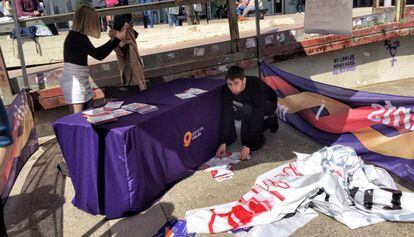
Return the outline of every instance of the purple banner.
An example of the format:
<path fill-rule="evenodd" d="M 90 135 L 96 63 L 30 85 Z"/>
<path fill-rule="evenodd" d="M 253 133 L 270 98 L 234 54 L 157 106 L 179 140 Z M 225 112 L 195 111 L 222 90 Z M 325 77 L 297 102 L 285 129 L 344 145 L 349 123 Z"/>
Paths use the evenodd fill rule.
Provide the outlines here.
<path fill-rule="evenodd" d="M 262 66 L 263 80 L 275 90 L 279 98 L 277 111 L 279 118 L 311 137 L 327 145 L 341 144 L 352 147 L 363 159 L 386 169 L 407 180 L 414 181 L 414 148 L 412 144 L 414 140 L 414 97 L 399 96 L 365 92 L 342 88 L 317 82 L 291 74 L 263 63 Z"/>
<path fill-rule="evenodd" d="M 33 117 L 28 102 L 27 94 L 22 90 L 15 99 L 12 104 L 7 107 L 7 112 L 12 132 L 14 143 L 8 147 L 7 153 L 5 159 L 0 161 L 0 180 L 1 178 L 0 186 L 1 200 L 5 202 L 20 171 L 28 159 L 38 148 L 38 142 L 35 129 Z"/>

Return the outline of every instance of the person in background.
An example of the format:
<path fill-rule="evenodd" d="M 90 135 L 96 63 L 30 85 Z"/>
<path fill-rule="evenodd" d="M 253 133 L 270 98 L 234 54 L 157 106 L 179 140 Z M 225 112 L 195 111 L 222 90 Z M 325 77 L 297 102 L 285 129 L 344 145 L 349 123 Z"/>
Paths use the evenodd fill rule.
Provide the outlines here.
<path fill-rule="evenodd" d="M 89 55 L 98 60 L 102 60 L 108 56 L 119 44 L 125 37 L 125 31 L 121 32 L 117 31 L 115 37 L 107 42 L 103 45 L 97 48 L 94 47 L 88 37 L 89 36 L 99 38 L 100 36 L 100 27 L 97 13 L 93 8 L 83 5 L 77 8 L 74 18 L 72 29 L 68 34 L 64 43 L 64 63 L 63 72 L 60 81 L 61 88 L 63 92 L 65 100 L 69 107 L 70 113 L 75 113 L 80 112 L 86 108 L 91 107 L 93 102 L 92 103 L 93 92 L 89 80 L 88 55 Z"/>
<path fill-rule="evenodd" d="M 250 0 L 248 4 L 243 11 L 243 12 L 241 16 L 239 16 L 238 20 L 241 21 L 246 20 L 246 16 L 247 17 L 249 11 L 255 11 L 255 2 L 254 0 Z"/>
<path fill-rule="evenodd" d="M 242 15 L 244 10 L 248 5 L 250 1 L 251 0 L 242 0 L 239 2 L 236 1 L 236 6 L 237 4 L 236 10 L 237 16 L 241 16 Z"/>
<path fill-rule="evenodd" d="M 9 0 L 2 0 L 1 4 L 2 10 L 3 15 L 6 17 L 12 17 L 12 13 L 11 4 Z"/>
<path fill-rule="evenodd" d="M 194 18 L 194 24 L 200 24 L 200 12 L 202 12 L 202 5 L 200 4 L 193 4 L 193 6 L 194 12 L 193 10 Z"/>
<path fill-rule="evenodd" d="M 17 14 L 19 18 L 24 16 L 31 17 L 37 16 L 41 16 L 42 12 L 39 9 L 39 1 L 37 0 L 15 0 L 15 2 Z"/>
<path fill-rule="evenodd" d="M 111 16 L 107 16 L 103 17 L 99 17 L 100 27 L 100 28 L 102 32 L 106 32 L 108 29 L 108 25 L 111 26 Z M 106 1 L 104 0 L 93 0 L 92 3 L 92 7 L 95 9 L 101 9 L 106 8 Z"/>
<path fill-rule="evenodd" d="M 8 180 L 3 178 L 4 174 L 6 168 L 7 160 L 6 160 L 9 156 L 10 147 L 13 143 L 13 138 L 8 117 L 7 112 L 4 105 L 2 100 L 0 98 L 0 194 L 2 193 L 6 183 L 3 182 Z M 0 236 L 7 236 L 7 232 L 6 227 L 4 221 L 4 212 L 3 208 L 4 208 L 2 200 L 0 200 Z"/>
<path fill-rule="evenodd" d="M 237 137 L 234 119 L 238 113 L 241 118 L 241 135 L 242 149 L 239 156 L 241 160 L 247 159 L 251 151 L 259 150 L 264 145 L 266 140 L 263 134 L 265 130 L 270 129 L 270 132 L 276 132 L 279 126 L 275 111 L 277 107 L 277 97 L 275 91 L 257 77 L 251 76 L 246 77 L 242 68 L 238 66 L 233 66 L 228 69 L 225 77 L 228 84 L 222 87 L 221 106 L 220 145 L 216 153 L 217 157 L 222 157 L 226 155 L 227 151 L 227 146 L 233 143 Z M 233 108 L 236 104 L 236 110 Z"/>
<path fill-rule="evenodd" d="M 150 8 L 150 10 L 142 11 L 143 19 L 144 28 L 148 28 L 148 20 L 150 24 L 150 28 L 153 28 L 154 26 L 154 21 L 153 12 Z M 139 3 L 142 4 L 146 3 L 150 3 L 153 1 L 151 0 L 139 0 Z"/>
<path fill-rule="evenodd" d="M 180 26 L 178 17 L 180 8 L 181 7 L 177 6 L 175 7 L 165 8 L 165 11 L 167 15 L 168 19 L 168 23 L 170 28 L 174 26 L 172 25 L 179 26 L 179 24 Z"/>
<path fill-rule="evenodd" d="M 35 0 L 16 0 L 15 5 L 16 3 L 16 9 L 18 17 L 33 17 L 42 16 L 43 14 L 43 9 L 42 7 L 43 1 Z M 53 35 L 58 35 L 58 32 L 56 27 L 55 24 L 47 24 L 45 25 L 49 28 Z"/>

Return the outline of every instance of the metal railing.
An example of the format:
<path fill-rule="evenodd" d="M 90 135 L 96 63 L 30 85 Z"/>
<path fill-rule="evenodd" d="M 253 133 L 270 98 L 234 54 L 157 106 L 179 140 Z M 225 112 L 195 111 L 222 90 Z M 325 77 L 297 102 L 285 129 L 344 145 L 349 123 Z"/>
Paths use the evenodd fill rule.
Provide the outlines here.
<path fill-rule="evenodd" d="M 21 64 L 22 74 L 25 88 L 30 91 L 27 75 L 21 37 L 20 36 L 20 28 L 23 27 L 34 25 L 41 23 L 45 24 L 65 22 L 73 20 L 74 12 L 54 15 L 20 19 L 18 19 L 14 4 L 12 0 L 13 16 L 14 21 L 0 23 L 0 32 L 4 29 L 8 29 L 15 28 L 17 41 Z M 176 6 L 188 5 L 198 3 L 207 3 L 212 0 L 184 0 L 180 1 L 170 0 L 163 0 L 161 1 L 149 3 L 121 6 L 111 8 L 99 9 L 96 10 L 99 16 L 116 15 L 130 13 L 152 9 L 166 8 Z M 240 40 L 237 21 L 237 17 L 235 13 L 235 4 L 233 0 L 227 0 L 228 8 L 229 6 L 228 14 L 231 42 L 232 53 L 239 52 L 239 44 Z M 261 56 L 260 53 L 261 47 L 259 37 L 260 39 L 260 26 L 258 6 L 258 0 L 254 0 L 256 8 L 256 46 L 257 50 L 256 57 L 259 64 Z M 401 12 L 405 5 L 405 0 L 397 0 L 396 12 Z M 376 7 L 379 7 L 378 2 L 374 0 L 373 11 L 374 11 Z M 401 13 L 396 20 L 401 20 L 402 14 Z"/>
<path fill-rule="evenodd" d="M 26 90 L 30 90 L 27 74 L 21 35 L 19 30 L 23 27 L 31 26 L 35 25 L 44 24 L 58 23 L 72 21 L 74 16 L 74 12 L 45 16 L 26 18 L 19 19 L 17 13 L 15 5 L 15 1 L 11 1 L 12 5 L 13 20 L 8 22 L 4 22 L 0 23 L 0 32 L 10 32 L 15 28 L 16 41 L 17 39 L 18 52 L 20 59 L 21 67 L 24 84 Z M 180 1 L 170 0 L 163 0 L 157 2 L 129 5 L 113 7 L 111 8 L 97 9 L 98 16 L 117 15 L 124 14 L 153 9 L 166 8 L 175 6 L 179 6 L 200 3 L 207 3 L 212 0 L 184 0 Z"/>

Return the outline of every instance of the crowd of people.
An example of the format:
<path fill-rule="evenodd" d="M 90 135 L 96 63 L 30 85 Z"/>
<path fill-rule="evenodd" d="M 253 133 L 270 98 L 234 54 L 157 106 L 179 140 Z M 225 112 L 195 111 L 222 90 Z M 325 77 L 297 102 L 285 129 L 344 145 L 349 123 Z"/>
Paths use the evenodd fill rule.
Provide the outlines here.
<path fill-rule="evenodd" d="M 188 5 L 165 8 L 161 11 L 147 10 L 140 12 L 142 17 L 142 21 L 144 28 L 153 28 L 156 23 L 156 14 L 162 14 L 165 16 L 161 18 L 168 23 L 169 27 L 180 26 L 185 19 L 189 25 L 200 24 L 200 16 L 204 10 L 202 4 L 192 4 Z M 43 0 L 15 0 L 16 8 L 18 17 L 33 17 L 45 15 L 45 8 Z M 90 0 L 86 1 L 93 9 L 100 9 L 131 4 L 131 1 L 125 0 Z M 245 20 L 249 12 L 255 9 L 255 0 L 236 0 L 236 10 L 239 20 Z M 10 0 L 1 0 L 0 9 L 0 17 L 12 17 L 11 3 Z M 106 16 L 100 18 L 101 31 L 105 32 L 113 28 L 113 16 Z M 215 18 L 226 17 L 227 11 L 227 4 L 225 3 L 217 6 L 212 2 L 212 8 L 217 10 Z M 48 24 L 47 26 L 54 35 L 58 34 L 55 24 Z M 152 0 L 136 0 L 133 4 L 148 4 L 154 1 Z M 260 8 L 263 1 L 259 1 Z"/>

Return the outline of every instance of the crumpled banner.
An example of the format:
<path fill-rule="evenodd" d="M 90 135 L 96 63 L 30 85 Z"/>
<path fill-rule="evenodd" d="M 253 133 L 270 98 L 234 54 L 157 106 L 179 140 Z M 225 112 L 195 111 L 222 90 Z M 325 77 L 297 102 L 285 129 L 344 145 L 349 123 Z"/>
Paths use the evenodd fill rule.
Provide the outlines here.
<path fill-rule="evenodd" d="M 263 62 L 261 68 L 263 81 L 276 91 L 278 97 L 276 113 L 281 120 L 296 128 L 305 134 L 328 146 L 341 145 L 352 147 L 362 159 L 390 171 L 404 179 L 414 182 L 414 149 L 412 145 L 414 138 L 414 122 L 413 118 L 414 104 L 414 97 L 391 95 L 358 91 L 334 86 L 310 80 L 281 70 Z"/>
<path fill-rule="evenodd" d="M 258 177 L 253 187 L 236 202 L 188 211 L 186 214 L 187 228 L 190 233 L 215 233 L 255 226 L 251 230 L 256 229 L 281 220 L 286 216 L 302 209 L 302 213 L 308 209 L 313 208 L 337 220 L 352 229 L 377 223 L 387 220 L 394 221 L 410 222 L 414 221 L 414 194 L 410 192 L 404 192 L 397 190 L 394 182 L 390 176 L 385 170 L 365 164 L 352 148 L 339 145 L 326 147 L 310 155 L 297 153 L 296 161 L 282 165 Z"/>
<path fill-rule="evenodd" d="M 286 216 L 280 220 L 275 222 L 263 225 L 256 226 L 245 228 L 240 229 L 230 232 L 236 237 L 259 237 L 268 236 L 287 237 L 289 236 L 313 219 L 318 216 L 318 213 L 313 210 L 308 208 L 306 209 L 299 208 L 297 212 L 291 215 Z"/>

